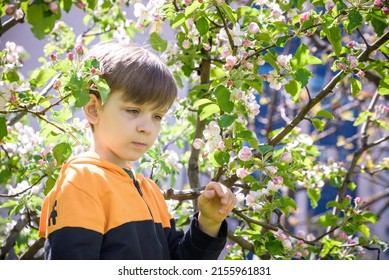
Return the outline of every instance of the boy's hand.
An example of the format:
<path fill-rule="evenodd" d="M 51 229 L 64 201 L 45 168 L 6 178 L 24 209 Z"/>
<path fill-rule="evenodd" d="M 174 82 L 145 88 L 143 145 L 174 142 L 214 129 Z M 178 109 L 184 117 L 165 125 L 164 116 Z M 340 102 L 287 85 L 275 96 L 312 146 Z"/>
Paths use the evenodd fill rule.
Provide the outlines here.
<path fill-rule="evenodd" d="M 234 207 L 236 203 L 236 198 L 234 194 L 225 186 L 220 183 L 216 182 L 210 182 L 206 187 L 203 193 L 199 196 L 198 200 L 199 216 L 198 220 L 200 229 L 204 232 L 211 236 L 217 237 L 221 224 Z"/>

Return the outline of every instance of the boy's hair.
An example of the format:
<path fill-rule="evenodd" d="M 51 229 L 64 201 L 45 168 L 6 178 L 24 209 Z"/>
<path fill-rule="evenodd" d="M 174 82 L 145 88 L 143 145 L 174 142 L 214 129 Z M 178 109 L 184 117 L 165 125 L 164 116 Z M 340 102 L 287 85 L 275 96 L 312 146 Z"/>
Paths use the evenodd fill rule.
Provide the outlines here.
<path fill-rule="evenodd" d="M 111 92 L 117 90 L 123 90 L 123 100 L 127 102 L 131 102 L 142 105 L 146 103 L 155 104 L 155 108 L 164 108 L 168 109 L 173 103 L 177 96 L 177 87 L 174 78 L 166 65 L 154 54 L 142 47 L 131 44 L 123 44 L 111 41 L 97 44 L 88 53 L 87 58 L 94 57 L 99 61 L 102 72 L 102 76 L 110 86 Z"/>

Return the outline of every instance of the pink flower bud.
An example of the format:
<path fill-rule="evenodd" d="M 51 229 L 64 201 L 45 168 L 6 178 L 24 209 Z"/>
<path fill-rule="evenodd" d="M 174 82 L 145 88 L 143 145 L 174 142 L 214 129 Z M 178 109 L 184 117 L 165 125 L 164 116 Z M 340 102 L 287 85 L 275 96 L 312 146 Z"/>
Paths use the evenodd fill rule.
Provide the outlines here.
<path fill-rule="evenodd" d="M 306 249 L 304 249 L 302 253 L 304 257 L 307 257 L 309 255 L 309 251 Z"/>
<path fill-rule="evenodd" d="M 381 10 L 383 10 L 384 14 L 389 15 L 389 7 L 385 7 Z"/>
<path fill-rule="evenodd" d="M 302 257 L 302 253 L 300 252 L 296 252 L 295 255 L 296 258 L 301 258 Z"/>
<path fill-rule="evenodd" d="M 52 53 L 50 55 L 50 59 L 54 61 L 58 60 L 57 59 L 57 58 L 56 54 Z"/>
<path fill-rule="evenodd" d="M 61 84 L 61 81 L 60 80 L 56 80 L 53 85 L 54 90 L 58 90 Z"/>
<path fill-rule="evenodd" d="M 219 151 L 222 151 L 225 147 L 225 143 L 222 139 L 221 142 L 220 140 L 217 146 L 217 150 Z"/>
<path fill-rule="evenodd" d="M 373 7 L 380 8 L 384 5 L 383 4 L 382 0 L 375 0 L 373 4 L 375 6 Z"/>
<path fill-rule="evenodd" d="M 278 185 L 282 185 L 283 183 L 283 178 L 281 176 L 277 176 L 273 178 L 273 180 L 274 184 Z"/>
<path fill-rule="evenodd" d="M 82 2 L 80 1 L 75 4 L 78 8 L 83 9 L 85 8 L 85 4 Z"/>
<path fill-rule="evenodd" d="M 91 74 L 95 74 L 97 72 L 96 68 L 92 67 L 90 70 L 90 72 Z"/>
<path fill-rule="evenodd" d="M 232 87 L 233 86 L 233 82 L 230 80 L 228 80 L 227 79 L 226 84 L 228 87 Z"/>
<path fill-rule="evenodd" d="M 243 43 L 244 48 L 245 47 L 249 47 L 251 45 L 251 41 L 249 40 L 244 40 Z"/>
<path fill-rule="evenodd" d="M 304 22 L 309 20 L 310 18 L 310 12 L 306 12 L 302 14 L 299 19 L 300 23 L 304 23 Z"/>
<path fill-rule="evenodd" d="M 59 6 L 57 2 L 55 1 L 51 1 L 53 2 L 48 3 L 48 7 L 50 10 L 52 12 L 56 14 L 59 12 Z"/>
<path fill-rule="evenodd" d="M 45 161 L 42 159 L 41 158 L 38 162 L 39 165 L 42 166 L 45 164 Z"/>
<path fill-rule="evenodd" d="M 238 155 L 239 159 L 243 160 L 241 161 L 246 161 L 250 159 L 252 155 L 252 152 L 250 148 L 245 146 L 239 151 Z"/>
<path fill-rule="evenodd" d="M 241 179 L 242 179 L 249 175 L 249 172 L 244 168 L 238 168 L 236 171 L 236 175 Z"/>
<path fill-rule="evenodd" d="M 255 34 L 259 32 L 260 30 L 260 29 L 257 23 L 255 22 L 251 22 L 248 27 L 248 29 L 251 34 Z"/>
<path fill-rule="evenodd" d="M 362 200 L 363 202 L 362 198 L 358 197 L 357 196 L 354 200 L 355 204 L 358 205 L 362 204 Z"/>
<path fill-rule="evenodd" d="M 331 1 L 329 1 L 325 3 L 325 6 L 327 11 L 331 11 L 335 6 L 335 4 Z"/>
<path fill-rule="evenodd" d="M 202 148 L 204 144 L 203 140 L 199 138 L 196 138 L 195 140 L 194 138 L 193 147 L 198 150 Z"/>
<path fill-rule="evenodd" d="M 203 44 L 203 46 L 204 50 L 208 51 L 211 50 L 211 46 L 208 44 Z"/>
<path fill-rule="evenodd" d="M 285 163 L 290 164 L 293 160 L 292 156 L 290 152 L 285 152 L 283 153 L 282 153 L 280 157 L 281 161 Z"/>
<path fill-rule="evenodd" d="M 352 197 L 350 195 L 346 195 L 346 197 L 345 198 L 349 201 L 351 201 Z"/>
<path fill-rule="evenodd" d="M 66 56 L 67 58 L 68 59 L 72 61 L 74 58 L 74 54 L 70 52 L 69 53 L 68 52 Z"/>
<path fill-rule="evenodd" d="M 84 50 L 82 45 L 81 44 L 77 44 L 74 49 L 75 49 L 75 52 L 80 56 L 84 54 Z"/>
<path fill-rule="evenodd" d="M 357 74 L 357 76 L 361 79 L 365 77 L 365 72 L 360 70 Z"/>
<path fill-rule="evenodd" d="M 6 8 L 6 11 L 5 11 L 7 15 L 11 16 L 15 13 L 16 9 L 14 5 L 10 4 L 12 5 L 8 5 Z"/>

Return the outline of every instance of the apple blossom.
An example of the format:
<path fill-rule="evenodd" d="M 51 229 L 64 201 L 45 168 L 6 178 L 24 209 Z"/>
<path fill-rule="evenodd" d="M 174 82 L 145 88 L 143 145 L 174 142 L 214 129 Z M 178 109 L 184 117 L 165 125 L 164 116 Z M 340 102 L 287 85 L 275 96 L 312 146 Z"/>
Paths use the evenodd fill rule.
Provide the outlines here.
<path fill-rule="evenodd" d="M 242 160 L 242 161 L 246 161 L 250 159 L 252 156 L 252 152 L 250 148 L 245 146 L 238 152 L 238 158 Z"/>
<path fill-rule="evenodd" d="M 54 61 L 58 60 L 57 59 L 57 58 L 56 54 L 52 53 L 50 55 L 50 59 Z"/>
<path fill-rule="evenodd" d="M 385 7 L 381 10 L 383 10 L 384 14 L 389 15 L 389 7 Z"/>
<path fill-rule="evenodd" d="M 250 173 L 248 172 L 246 168 L 238 168 L 236 171 L 236 175 L 241 179 L 242 179 L 249 175 Z"/>
<path fill-rule="evenodd" d="M 272 70 L 271 72 L 270 70 L 268 77 L 267 75 L 267 80 L 269 83 L 269 87 L 274 89 L 276 90 L 280 90 L 283 85 L 287 84 L 287 80 L 284 77 L 280 76 L 276 70 Z"/>
<path fill-rule="evenodd" d="M 290 54 L 288 55 L 279 55 L 277 58 L 277 62 L 280 67 L 283 67 L 288 68 L 289 65 L 290 67 L 290 60 L 292 59 L 292 55 Z"/>
<path fill-rule="evenodd" d="M 216 121 L 211 121 L 208 125 L 203 132 L 204 139 L 207 140 L 207 141 L 205 145 L 205 149 L 210 153 L 214 151 L 217 147 L 217 146 L 222 139 L 220 135 L 221 130 Z"/>
<path fill-rule="evenodd" d="M 278 170 L 278 168 L 274 166 L 266 166 L 264 172 L 265 170 L 265 173 L 272 176 L 273 175 L 275 175 Z"/>
<path fill-rule="evenodd" d="M 358 67 L 358 59 L 354 56 L 348 56 L 348 58 L 347 59 L 350 64 L 350 68 L 352 69 L 356 69 L 354 68 Z"/>
<path fill-rule="evenodd" d="M 272 181 L 271 180 L 267 183 L 266 187 L 269 191 L 276 192 L 283 186 L 280 184 L 276 184 Z"/>
<path fill-rule="evenodd" d="M 17 9 L 19 10 L 16 10 L 13 16 L 15 20 L 19 20 L 23 18 L 24 17 L 24 13 L 22 9 Z"/>
<path fill-rule="evenodd" d="M 187 39 L 185 39 L 182 43 L 182 47 L 185 49 L 189 49 L 191 46 L 191 42 Z"/>
<path fill-rule="evenodd" d="M 248 29 L 251 34 L 255 34 L 259 32 L 260 30 L 258 24 L 255 22 L 251 22 L 248 27 Z"/>
<path fill-rule="evenodd" d="M 292 163 L 293 160 L 292 155 L 290 152 L 285 152 L 281 154 L 280 159 L 283 162 L 288 164 Z"/>
<path fill-rule="evenodd" d="M 295 257 L 297 258 L 301 258 L 302 257 L 302 253 L 298 251 L 295 253 Z"/>
<path fill-rule="evenodd" d="M 195 140 L 194 138 L 193 147 L 198 150 L 202 148 L 204 144 L 203 140 L 199 138 L 196 138 Z"/>
<path fill-rule="evenodd" d="M 293 249 L 291 240 L 289 239 L 284 239 L 283 241 L 282 239 L 282 244 L 285 249 L 287 250 L 291 250 Z"/>
<path fill-rule="evenodd" d="M 304 249 L 302 252 L 302 255 L 305 257 L 309 256 L 309 250 L 308 249 Z"/>

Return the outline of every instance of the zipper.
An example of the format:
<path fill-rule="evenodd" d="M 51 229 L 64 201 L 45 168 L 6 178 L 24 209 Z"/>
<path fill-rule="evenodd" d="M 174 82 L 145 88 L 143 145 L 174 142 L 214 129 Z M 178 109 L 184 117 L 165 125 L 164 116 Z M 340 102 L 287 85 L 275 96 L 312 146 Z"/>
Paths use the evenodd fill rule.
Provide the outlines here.
<path fill-rule="evenodd" d="M 129 175 L 132 180 L 134 185 L 136 188 L 142 199 L 146 205 L 150 214 L 151 217 L 154 222 L 154 218 L 150 208 L 148 204 L 144 198 L 143 195 L 143 193 L 140 186 L 139 182 L 136 180 L 132 171 L 127 169 L 124 169 L 128 175 Z"/>

